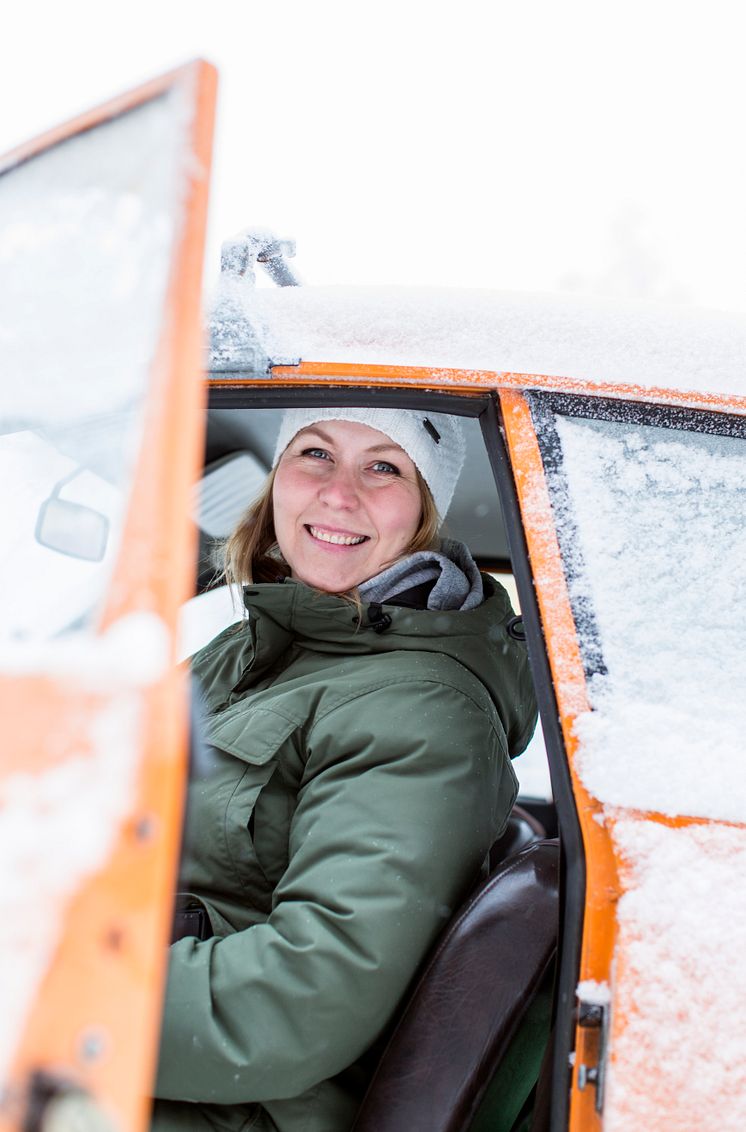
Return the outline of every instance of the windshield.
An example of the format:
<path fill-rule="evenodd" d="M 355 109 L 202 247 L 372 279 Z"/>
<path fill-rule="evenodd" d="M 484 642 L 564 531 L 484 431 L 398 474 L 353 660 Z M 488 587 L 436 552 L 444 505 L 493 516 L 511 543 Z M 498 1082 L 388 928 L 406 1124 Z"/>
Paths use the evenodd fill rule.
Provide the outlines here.
<path fill-rule="evenodd" d="M 0 267 L 3 277 L 3 305 L 0 314 L 0 524 L 0 637 L 7 640 L 39 640 L 94 623 L 116 556 L 136 457 L 148 381 L 158 343 L 179 201 L 177 197 L 183 141 L 181 102 L 177 94 L 166 94 L 56 145 L 0 173 Z"/>

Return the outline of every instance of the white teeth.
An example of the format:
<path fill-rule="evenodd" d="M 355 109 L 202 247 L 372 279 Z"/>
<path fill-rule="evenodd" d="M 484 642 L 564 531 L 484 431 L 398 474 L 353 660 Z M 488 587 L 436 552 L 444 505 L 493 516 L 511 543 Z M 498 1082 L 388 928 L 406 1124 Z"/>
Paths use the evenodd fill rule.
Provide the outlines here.
<path fill-rule="evenodd" d="M 309 530 L 313 537 L 319 540 L 338 545 L 356 545 L 365 541 L 367 536 L 346 536 L 324 532 L 310 525 Z"/>

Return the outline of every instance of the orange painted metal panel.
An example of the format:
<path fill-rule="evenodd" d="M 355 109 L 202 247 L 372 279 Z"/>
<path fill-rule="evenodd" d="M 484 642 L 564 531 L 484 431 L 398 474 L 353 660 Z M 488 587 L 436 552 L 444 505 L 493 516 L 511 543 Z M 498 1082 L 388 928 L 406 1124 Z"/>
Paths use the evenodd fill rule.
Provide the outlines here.
<path fill-rule="evenodd" d="M 179 845 L 186 752 L 186 691 L 184 674 L 171 670 L 146 686 L 100 691 L 77 680 L 44 676 L 6 677 L 0 680 L 0 712 L 17 721 L 4 770 L 48 770 L 76 763 L 84 772 L 97 742 L 117 741 L 117 724 L 134 729 L 139 755 L 128 811 L 115 834 L 105 863 L 60 904 L 61 927 L 54 952 L 18 1040 L 0 1119 L 2 1132 L 18 1129 L 27 1116 L 28 1089 L 33 1075 L 43 1071 L 84 1090 L 114 1128 L 135 1132 L 145 1127 L 156 1054 L 171 902 Z M 120 553 L 107 597 L 98 640 L 127 613 L 153 613 L 166 628 L 173 648 L 179 607 L 192 591 L 195 533 L 189 520 L 191 487 L 200 466 L 205 392 L 198 378 L 202 345 L 199 314 L 202 262 L 216 85 L 215 69 L 199 61 L 160 78 L 13 152 L 10 165 L 178 86 L 192 112 L 188 138 L 192 154 L 181 223 L 173 255 L 161 338 L 152 369 L 141 445 Z"/>
<path fill-rule="evenodd" d="M 616 822 L 673 829 L 704 827 L 742 829 L 737 823 L 616 807 L 610 815 L 586 789 L 577 770 L 578 744 L 574 726 L 579 715 L 589 710 L 584 674 L 543 464 L 527 401 L 521 393 L 503 389 L 500 394 L 506 436 L 521 512 L 583 841 L 586 869 L 586 885 L 582 945 L 578 980 L 607 984 L 611 989 L 610 1055 L 607 1068 L 616 1093 L 614 1127 L 620 1127 L 620 1096 L 638 1120 L 644 1110 L 646 1128 L 689 1127 L 686 1105 L 661 1069 L 654 1081 L 649 1072 L 642 1075 L 626 1043 L 624 1056 L 619 1053 L 625 1031 L 654 1009 L 655 990 L 644 984 L 629 957 L 630 938 L 625 938 L 617 923 L 618 900 L 636 888 L 635 870 L 614 841 Z M 569 1123 L 570 1132 L 585 1132 L 603 1127 L 602 1117 L 596 1112 L 596 1091 L 593 1087 L 579 1088 L 579 1067 L 599 1065 L 599 1030 L 576 1026 Z M 717 1104 L 713 1108 L 712 1128 L 718 1126 Z"/>
<path fill-rule="evenodd" d="M 352 385 L 412 385 L 456 393 L 495 390 L 540 390 L 605 397 L 739 414 L 746 415 L 746 398 L 722 394 L 670 389 L 604 381 L 588 381 L 560 376 L 468 369 L 367 364 L 332 363 L 304 360 L 297 366 L 278 365 L 273 367 L 270 384 L 305 385 L 324 381 Z M 238 380 L 232 379 L 228 382 L 214 380 L 211 385 L 256 385 L 262 382 L 255 379 Z"/>
<path fill-rule="evenodd" d="M 602 807 L 585 789 L 576 769 L 577 740 L 573 729 L 577 715 L 588 710 L 585 677 L 541 457 L 526 397 L 513 391 L 502 391 L 500 397 L 506 434 L 532 570 L 584 846 L 586 862 L 586 888 L 583 936 L 579 980 L 609 981 L 616 937 L 615 907 L 620 893 L 618 870 L 609 834 L 596 820 Z M 575 1057 L 569 1125 L 571 1132 L 585 1132 L 602 1127 L 595 1109 L 595 1089 L 578 1089 L 578 1066 L 598 1064 L 598 1031 L 577 1026 Z"/>

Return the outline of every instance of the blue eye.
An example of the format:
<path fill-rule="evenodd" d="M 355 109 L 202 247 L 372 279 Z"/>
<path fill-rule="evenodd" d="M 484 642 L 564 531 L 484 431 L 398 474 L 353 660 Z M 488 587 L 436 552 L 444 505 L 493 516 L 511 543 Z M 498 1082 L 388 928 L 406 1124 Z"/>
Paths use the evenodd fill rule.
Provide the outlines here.
<path fill-rule="evenodd" d="M 309 456 L 321 459 L 330 459 L 329 454 L 324 449 L 318 448 L 307 448 L 301 451 L 301 456 Z"/>
<path fill-rule="evenodd" d="M 377 461 L 372 467 L 374 471 L 381 472 L 385 474 L 399 476 L 400 472 L 396 466 L 386 461 Z"/>

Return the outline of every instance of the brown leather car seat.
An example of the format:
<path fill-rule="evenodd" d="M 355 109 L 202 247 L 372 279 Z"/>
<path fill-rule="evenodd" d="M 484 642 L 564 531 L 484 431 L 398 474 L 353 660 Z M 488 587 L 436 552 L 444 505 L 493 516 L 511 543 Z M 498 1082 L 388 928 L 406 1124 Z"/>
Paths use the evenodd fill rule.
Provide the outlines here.
<path fill-rule="evenodd" d="M 543 824 L 528 810 L 523 806 L 515 804 L 511 810 L 505 830 L 502 835 L 493 845 L 489 854 L 489 870 L 490 874 L 506 859 L 531 844 L 547 838 L 547 831 Z"/>
<path fill-rule="evenodd" d="M 442 935 L 411 992 L 385 1048 L 354 1125 L 354 1132 L 465 1132 L 475 1126 L 510 1129 L 534 1086 L 548 1032 L 552 974 L 558 935 L 559 842 L 546 840 L 533 843 L 499 863 L 486 881 L 482 882 Z M 526 1056 L 525 1023 L 542 993 L 547 1004 L 539 1030 L 539 1049 Z M 483 1103 L 487 1097 L 492 1115 L 485 1119 Z"/>

